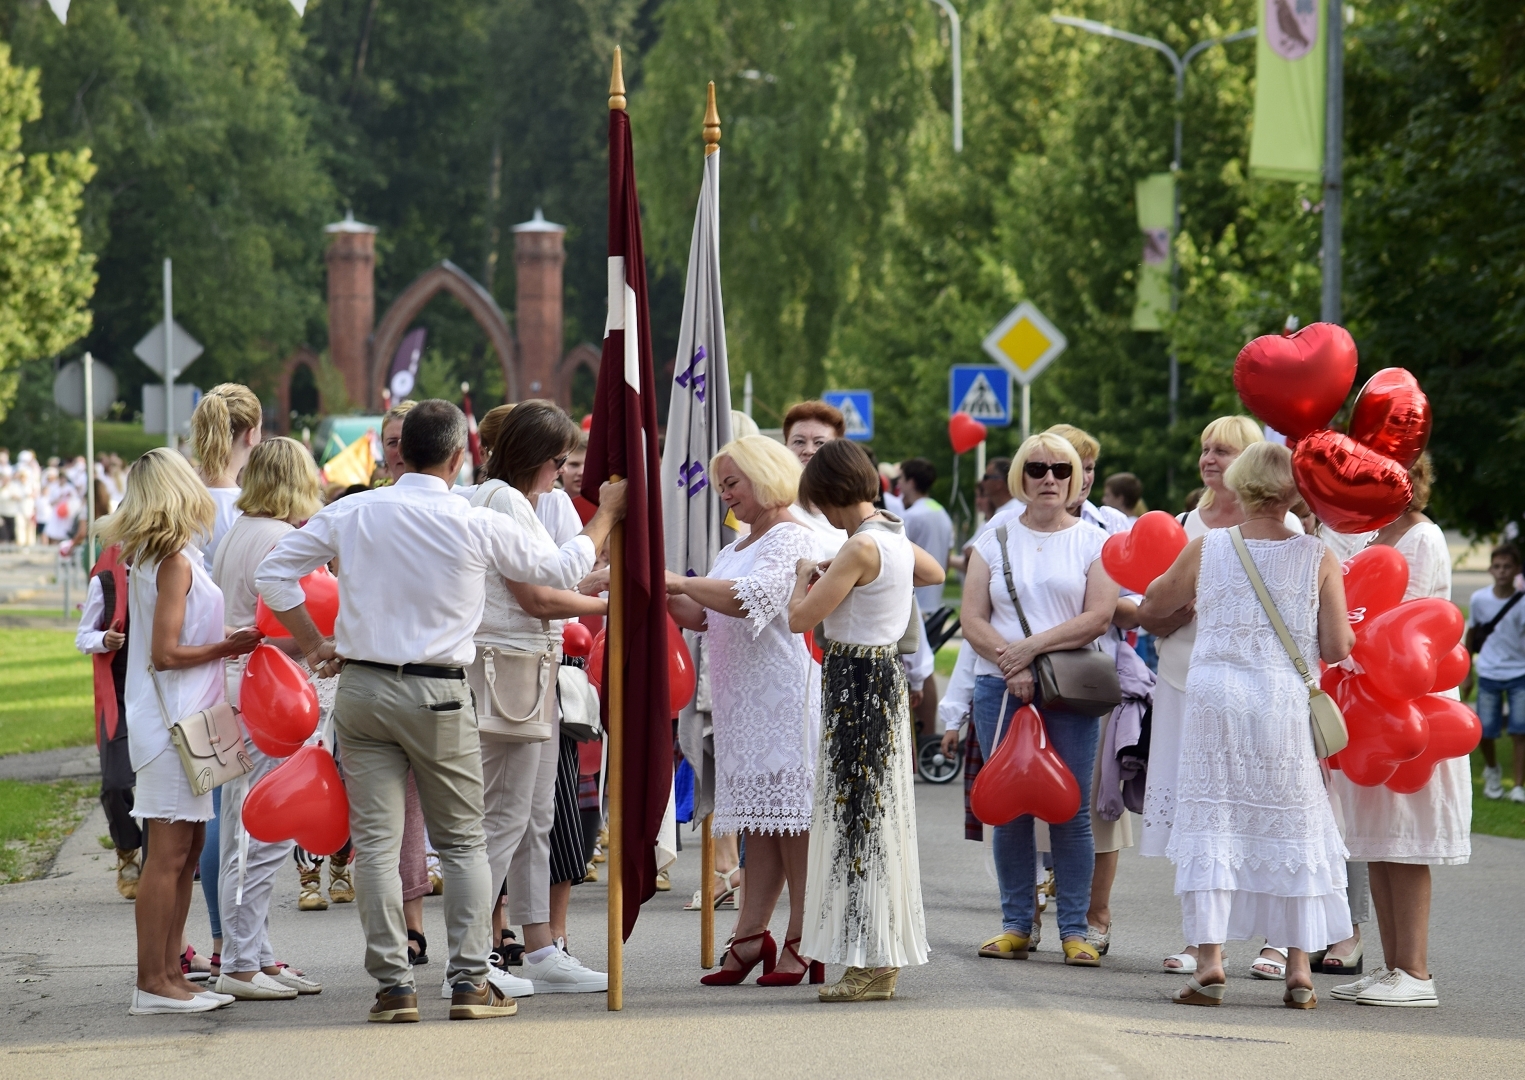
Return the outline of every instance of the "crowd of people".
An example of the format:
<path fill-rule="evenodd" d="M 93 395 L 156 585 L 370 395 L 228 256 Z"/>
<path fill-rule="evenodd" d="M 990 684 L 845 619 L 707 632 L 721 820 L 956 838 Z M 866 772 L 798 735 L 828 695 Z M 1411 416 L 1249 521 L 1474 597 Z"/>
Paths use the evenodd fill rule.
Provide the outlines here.
<path fill-rule="evenodd" d="M 928 962 L 912 776 L 919 737 L 940 735 L 945 755 L 964 754 L 971 783 L 1025 704 L 1039 707 L 1047 740 L 1080 788 L 1080 809 L 1066 822 L 1025 815 L 990 829 L 1001 929 L 969 949 L 987 959 L 1027 959 L 1051 910 L 1066 965 L 1098 968 L 1113 944 L 1112 894 L 1121 849 L 1135 845 L 1129 810 L 1141 812 L 1141 852 L 1174 862 L 1185 946 L 1162 966 L 1190 977 L 1176 1002 L 1216 1006 L 1225 999 L 1224 942 L 1265 940 L 1251 974 L 1284 982 L 1288 1007 L 1316 1007 L 1312 971 L 1360 976 L 1331 994 L 1369 1005 L 1432 1006 L 1439 1002 L 1427 963 L 1430 868 L 1468 860 L 1471 787 L 1465 759 L 1446 761 L 1418 794 L 1355 786 L 1316 757 L 1300 663 L 1351 664 L 1341 560 L 1367 544 L 1391 544 L 1410 564 L 1409 597 L 1450 597 L 1450 565 L 1439 529 L 1424 515 L 1431 480 L 1427 458 L 1413 466 L 1414 502 L 1397 522 L 1366 538 L 1333 535 L 1300 505 L 1287 452 L 1242 415 L 1216 419 L 1201 433 L 1201 495 L 1180 519 L 1190 543 L 1143 596 L 1120 587 L 1102 566 L 1101 547 L 1146 509 L 1137 477 L 1114 473 L 1093 501 L 1100 442 L 1067 423 L 1029 437 L 976 480 L 978 526 L 960 547 L 928 459 L 879 464 L 824 401 L 790 408 L 778 441 L 741 418 L 706 473 L 735 533 L 705 577 L 667 575 L 668 610 L 680 626 L 705 634 L 713 729 L 716 902 L 740 907 L 723 960 L 704 985 L 817 983 L 822 1002 L 893 998 L 899 969 Z M 467 444 L 466 418 L 446 401 L 403 402 L 382 420 L 383 471 L 377 485 L 322 491 L 310 453 L 293 439 L 263 437 L 258 398 L 227 383 L 204 395 L 193 418 L 192 456 L 155 449 L 131 465 L 105 517 L 77 645 L 96 658 L 102 785 L 123 895 L 139 899 L 135 1014 L 193 1012 L 322 992 L 321 982 L 277 958 L 269 912 L 287 859 L 297 863 L 302 911 L 357 902 L 378 1023 L 419 1020 L 416 969 L 428 963 L 421 898 L 443 890 L 448 954 L 441 991 L 455 1020 L 512 1016 L 522 995 L 607 990 L 608 977 L 578 962 L 566 944 L 571 888 L 594 877 L 601 790 L 580 729 L 563 729 L 564 677 L 587 679 L 561 647 L 567 621 L 599 622 L 606 612 L 608 534 L 624 512 L 624 484 L 605 484 L 595 505 L 579 496 L 586 434 L 555 404 L 534 400 L 490 410 L 479 429 L 486 458 L 472 487 L 458 485 Z M 321 709 L 314 739 L 335 754 L 350 797 L 350 840 L 329 861 L 329 900 L 321 896 L 323 857 L 248 836 L 239 809 L 253 784 L 281 763 L 248 742 L 246 774 L 208 792 L 192 787 L 168 731 L 183 716 L 237 702 L 244 663 L 262 640 L 283 650 L 310 674 Z M 1520 553 L 1509 544 L 1494 552 L 1496 587 L 1473 598 L 1487 752 L 1525 708 L 1525 606 L 1516 607 Z M 943 582 L 950 569 L 964 574 L 958 661 L 939 701 L 928 634 L 945 620 Z M 1052 663 L 1060 654 L 1115 671 L 1117 693 L 1098 705 L 1065 695 Z M 299 582 L 322 566 L 337 575 L 341 601 L 332 636 L 319 633 Z M 211 957 L 189 947 L 186 922 L 198 867 L 211 920 Z M 1364 972 L 1360 927 L 1375 910 L 1384 964 Z M 268 639 L 252 626 L 260 597 L 288 632 Z M 1525 802 L 1525 737 L 1516 741 L 1514 797 Z M 785 889 L 789 906 L 783 943 L 769 930 Z"/>
<path fill-rule="evenodd" d="M 35 545 L 68 545 L 82 538 L 90 471 L 82 454 L 68 460 L 50 456 L 44 465 L 32 449 L 19 450 L 13 462 L 9 448 L 0 447 L 0 542 L 27 547 Z M 103 452 L 96 457 L 94 484 L 97 517 L 109 513 L 122 500 L 127 469 L 119 455 Z"/>

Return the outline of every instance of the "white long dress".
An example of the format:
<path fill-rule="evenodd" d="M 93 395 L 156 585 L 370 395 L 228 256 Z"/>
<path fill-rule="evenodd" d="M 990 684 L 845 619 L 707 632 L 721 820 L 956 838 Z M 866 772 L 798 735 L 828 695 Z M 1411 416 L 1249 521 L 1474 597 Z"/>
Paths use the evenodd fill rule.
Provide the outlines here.
<path fill-rule="evenodd" d="M 815 812 L 810 838 L 801 953 L 817 961 L 861 967 L 901 967 L 926 963 L 929 953 L 920 883 L 912 757 L 912 739 L 906 678 L 896 650 L 911 605 L 914 553 L 898 520 L 866 522 L 858 528 L 880 548 L 881 571 L 872 583 L 855 587 L 824 622 L 829 641 L 824 652 L 821 752 L 818 756 Z"/>
<path fill-rule="evenodd" d="M 1457 865 L 1469 862 L 1473 790 L 1468 756 L 1442 760 L 1423 789 L 1413 794 L 1399 794 L 1383 785 L 1368 787 L 1352 784 L 1340 770 L 1333 773 L 1333 790 L 1337 793 L 1344 815 L 1346 840 L 1353 860 L 1436 865 Z M 1411 576 L 1403 600 L 1435 597 L 1451 599 L 1451 558 L 1441 529 L 1431 522 L 1422 522 L 1405 533 L 1394 546 L 1407 560 Z M 1448 690 L 1443 696 L 1459 700 L 1458 691 Z"/>
<path fill-rule="evenodd" d="M 733 591 L 747 615 L 738 619 L 711 610 L 707 615 L 715 757 L 714 832 L 721 835 L 742 831 L 797 834 L 810 829 L 820 716 L 820 672 L 800 635 L 788 631 L 787 603 L 795 585 L 797 560 L 817 557 L 817 542 L 807 527 L 788 522 L 775 525 L 740 548 L 735 542 L 720 551 L 708 576 L 735 582 Z"/>
<path fill-rule="evenodd" d="M 1307 691 L 1266 616 L 1226 530 L 1213 530 L 1204 538 L 1197 592 L 1198 630 L 1191 660 L 1175 797 L 1175 816 L 1167 853 L 1176 866 L 1175 892 L 1181 897 L 1186 942 L 1219 943 L 1262 937 L 1285 946 L 1314 951 L 1352 935 L 1346 892 L 1345 850 L 1312 743 Z M 1318 571 L 1325 547 L 1317 538 L 1300 536 L 1281 541 L 1247 540 L 1251 556 L 1296 644 L 1310 663 L 1317 659 Z"/>

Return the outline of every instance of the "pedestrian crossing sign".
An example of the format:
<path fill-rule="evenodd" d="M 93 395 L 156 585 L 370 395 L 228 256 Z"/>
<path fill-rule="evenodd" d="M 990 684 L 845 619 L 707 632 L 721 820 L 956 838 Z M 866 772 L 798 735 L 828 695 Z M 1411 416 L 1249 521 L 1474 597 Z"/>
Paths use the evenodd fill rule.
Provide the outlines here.
<path fill-rule="evenodd" d="M 822 399 L 842 412 L 845 425 L 845 438 L 856 441 L 870 441 L 874 436 L 873 405 L 873 392 L 868 390 L 830 390 L 823 393 Z"/>
<path fill-rule="evenodd" d="M 950 412 L 964 412 L 989 427 L 1005 427 L 1011 425 L 1011 375 L 1005 367 L 997 365 L 953 365 L 950 370 Z"/>
<path fill-rule="evenodd" d="M 1029 384 L 1067 348 L 1067 339 L 1032 303 L 1024 301 L 1011 310 L 983 340 L 982 345 L 986 353 L 1008 370 L 1019 383 Z"/>

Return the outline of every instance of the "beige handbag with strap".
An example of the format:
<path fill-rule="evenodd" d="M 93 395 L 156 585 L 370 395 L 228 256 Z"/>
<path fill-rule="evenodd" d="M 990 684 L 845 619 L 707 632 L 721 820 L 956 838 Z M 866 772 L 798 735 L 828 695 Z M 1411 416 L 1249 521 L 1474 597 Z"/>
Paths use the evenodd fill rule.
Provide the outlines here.
<path fill-rule="evenodd" d="M 177 720 L 171 720 L 155 670 L 151 663 L 146 665 L 173 745 L 177 752 L 193 794 L 200 796 L 255 769 L 248 753 L 236 711 L 233 706 L 224 701 Z"/>
<path fill-rule="evenodd" d="M 1229 534 L 1241 562 L 1263 608 L 1284 649 L 1308 689 L 1311 730 L 1317 758 L 1325 759 L 1345 748 L 1349 741 L 1348 731 L 1342 714 L 1334 699 L 1322 690 L 1284 623 L 1247 548 L 1240 527 L 1236 525 L 1229 529 Z"/>

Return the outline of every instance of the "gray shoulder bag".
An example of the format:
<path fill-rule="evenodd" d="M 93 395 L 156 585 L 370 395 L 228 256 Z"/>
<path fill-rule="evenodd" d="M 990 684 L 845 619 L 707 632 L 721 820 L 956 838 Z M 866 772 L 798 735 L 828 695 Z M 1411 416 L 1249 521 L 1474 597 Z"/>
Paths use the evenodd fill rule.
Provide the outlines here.
<path fill-rule="evenodd" d="M 1122 700 L 1115 661 L 1099 648 L 1081 648 L 1040 654 L 1034 661 L 1033 668 L 1043 706 L 1095 717 L 1109 714 Z M 1026 637 L 1033 636 L 1015 588 L 1007 542 L 1008 531 L 1004 525 L 996 530 L 1002 557 L 1004 582 Z"/>
<path fill-rule="evenodd" d="M 1345 748 L 1349 741 L 1348 731 L 1341 712 L 1334 699 L 1321 689 L 1281 617 L 1247 548 L 1239 526 L 1232 526 L 1229 533 L 1239 558 L 1263 608 L 1284 649 L 1308 689 L 1311 730 L 1317 758 L 1325 759 Z"/>

